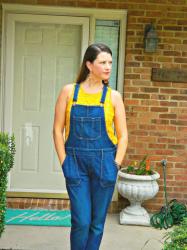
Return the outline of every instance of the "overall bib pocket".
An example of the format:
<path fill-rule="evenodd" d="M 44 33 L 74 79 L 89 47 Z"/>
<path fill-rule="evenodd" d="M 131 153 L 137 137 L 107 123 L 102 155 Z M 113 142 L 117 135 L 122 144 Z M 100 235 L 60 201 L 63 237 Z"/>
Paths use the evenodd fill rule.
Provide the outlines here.
<path fill-rule="evenodd" d="M 66 182 L 67 186 L 77 186 L 81 183 L 81 179 L 79 173 L 77 163 L 75 158 L 74 155 L 66 155 L 66 157 L 63 163 L 62 164 L 62 169 Z"/>
<path fill-rule="evenodd" d="M 102 187 L 107 187 L 114 186 L 116 181 L 118 169 L 116 164 L 115 161 L 115 152 L 105 152 L 103 155 L 103 157 L 101 163 L 101 168 L 100 183 Z"/>
<path fill-rule="evenodd" d="M 90 117 L 73 117 L 73 133 L 76 138 L 86 140 L 96 140 L 100 138 L 101 136 L 101 118 L 99 117 L 92 118 Z"/>

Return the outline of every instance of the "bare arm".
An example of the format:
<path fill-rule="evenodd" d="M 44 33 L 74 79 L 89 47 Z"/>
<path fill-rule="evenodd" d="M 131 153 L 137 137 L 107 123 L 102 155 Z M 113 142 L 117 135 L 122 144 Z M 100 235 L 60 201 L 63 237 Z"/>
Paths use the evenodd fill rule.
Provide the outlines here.
<path fill-rule="evenodd" d="M 65 151 L 63 133 L 64 133 L 65 121 L 65 114 L 68 100 L 70 93 L 73 88 L 73 84 L 68 84 L 62 89 L 58 97 L 55 108 L 55 112 L 53 128 L 53 137 L 56 151 L 61 165 L 62 165 L 66 155 Z"/>
<path fill-rule="evenodd" d="M 115 112 L 114 119 L 114 123 L 118 141 L 116 157 L 115 160 L 117 164 L 121 165 L 126 152 L 127 147 L 128 143 L 128 136 L 126 120 L 126 116 L 124 104 L 120 93 L 118 91 L 112 90 L 112 102 L 114 106 Z"/>

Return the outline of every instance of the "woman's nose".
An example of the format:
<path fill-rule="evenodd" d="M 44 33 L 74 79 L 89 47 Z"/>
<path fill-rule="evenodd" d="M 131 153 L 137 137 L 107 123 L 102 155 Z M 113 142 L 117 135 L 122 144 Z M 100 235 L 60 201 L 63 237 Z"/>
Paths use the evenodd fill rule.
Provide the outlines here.
<path fill-rule="evenodd" d="M 111 63 L 106 63 L 106 69 L 111 69 L 111 65 L 112 67 Z"/>

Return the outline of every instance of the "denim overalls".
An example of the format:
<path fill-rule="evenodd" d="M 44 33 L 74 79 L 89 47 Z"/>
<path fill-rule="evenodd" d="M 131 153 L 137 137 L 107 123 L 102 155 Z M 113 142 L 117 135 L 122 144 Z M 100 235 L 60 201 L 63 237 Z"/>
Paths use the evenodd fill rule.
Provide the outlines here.
<path fill-rule="evenodd" d="M 104 104 L 106 95 L 108 88 L 104 84 L 100 105 L 96 106 L 89 106 L 76 104 L 78 96 L 80 84 L 76 84 L 73 99 L 73 103 L 70 116 L 70 132 L 65 144 L 66 157 L 62 165 L 62 169 L 65 177 L 67 190 L 69 195 L 71 207 L 71 223 L 72 223 L 70 239 L 71 245 L 71 250 L 98 250 L 100 245 L 103 233 L 107 210 L 110 204 L 116 180 L 118 170 L 114 161 L 116 152 L 116 145 L 114 145 L 108 136 L 106 128 L 104 113 Z"/>

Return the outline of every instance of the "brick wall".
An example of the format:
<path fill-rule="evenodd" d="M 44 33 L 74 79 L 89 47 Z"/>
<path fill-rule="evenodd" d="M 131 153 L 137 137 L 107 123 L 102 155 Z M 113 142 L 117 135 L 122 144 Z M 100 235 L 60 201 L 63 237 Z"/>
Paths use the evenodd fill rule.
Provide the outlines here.
<path fill-rule="evenodd" d="M 124 100 L 127 113 L 127 120 L 129 136 L 129 141 L 126 162 L 130 160 L 140 160 L 144 154 L 148 153 L 151 157 L 153 165 L 161 174 L 161 180 L 159 181 L 160 191 L 155 199 L 144 204 L 151 210 L 159 209 L 164 201 L 162 169 L 160 165 L 160 161 L 165 158 L 168 162 L 167 173 L 167 186 L 169 200 L 174 198 L 187 203 L 187 103 L 187 83 L 157 82 L 151 81 L 151 68 L 172 68 L 187 69 L 187 18 L 187 1 L 152 1 L 142 1 L 124 1 L 120 4 L 128 9 L 127 41 L 126 52 L 125 83 L 125 98 Z M 160 40 L 157 53 L 144 53 L 142 40 L 144 31 L 145 24 L 154 22 Z"/>
<path fill-rule="evenodd" d="M 175 198 L 182 202 L 187 202 L 187 83 L 157 82 L 151 81 L 151 70 L 153 67 L 160 68 L 172 68 L 187 69 L 187 0 L 110 0 L 106 1 L 94 0 L 83 0 L 79 1 L 71 0 L 67 1 L 63 0 L 20 0 L 10 1 L 6 0 L 0 2 L 7 2 L 49 5 L 100 8 L 124 9 L 128 10 L 125 74 L 124 89 L 124 101 L 126 109 L 129 140 L 128 148 L 124 163 L 126 164 L 133 160 L 141 160 L 143 156 L 147 153 L 151 156 L 152 162 L 157 171 L 162 175 L 159 181 L 160 191 L 155 199 L 144 204 L 151 211 L 159 210 L 164 201 L 163 188 L 163 176 L 160 161 L 165 158 L 168 162 L 167 175 L 167 186 L 169 200 Z M 143 37 L 145 25 L 151 22 L 154 23 L 160 40 L 157 53 L 144 53 L 143 46 Z M 120 197 L 119 204 L 123 199 Z"/>

